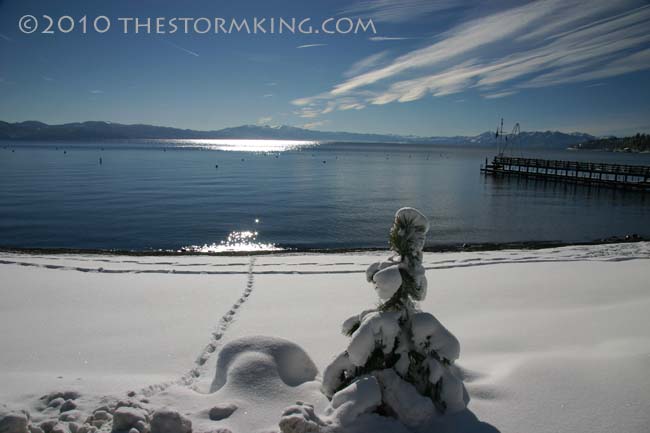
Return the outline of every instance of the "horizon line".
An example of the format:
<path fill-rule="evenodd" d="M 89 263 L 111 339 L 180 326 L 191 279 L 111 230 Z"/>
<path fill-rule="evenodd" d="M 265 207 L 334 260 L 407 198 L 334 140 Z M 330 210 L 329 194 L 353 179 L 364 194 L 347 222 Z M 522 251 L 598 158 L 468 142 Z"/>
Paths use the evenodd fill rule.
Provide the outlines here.
<path fill-rule="evenodd" d="M 125 123 L 103 120 L 94 120 L 74 121 L 62 123 L 49 123 L 38 120 L 31 119 L 12 122 L 0 119 L 0 123 L 6 123 L 12 125 L 32 122 L 39 123 L 49 126 L 61 126 L 77 124 L 94 123 L 101 123 L 125 126 L 147 126 L 159 128 L 165 128 L 203 133 L 218 132 L 228 129 L 232 129 L 244 127 L 269 128 L 277 129 L 284 127 L 294 128 L 299 130 L 311 132 L 355 134 L 363 135 L 395 136 L 404 138 L 408 137 L 419 138 L 443 138 L 466 137 L 476 137 L 489 132 L 493 133 L 497 130 L 490 129 L 474 134 L 432 135 L 418 135 L 406 133 L 355 132 L 340 130 L 329 130 L 313 129 L 287 124 L 280 124 L 276 125 L 248 123 L 232 126 L 228 126 L 217 129 L 196 129 L 183 127 L 144 123 Z M 628 135 L 602 134 L 593 134 L 589 132 L 577 130 L 572 130 L 550 129 L 521 130 L 521 133 L 546 132 L 556 132 L 566 134 L 583 134 L 598 138 L 607 137 L 622 137 L 635 135 L 635 133 Z M 508 132 L 503 135 L 510 135 Z M 643 133 L 645 132 L 639 131 L 637 133 Z"/>

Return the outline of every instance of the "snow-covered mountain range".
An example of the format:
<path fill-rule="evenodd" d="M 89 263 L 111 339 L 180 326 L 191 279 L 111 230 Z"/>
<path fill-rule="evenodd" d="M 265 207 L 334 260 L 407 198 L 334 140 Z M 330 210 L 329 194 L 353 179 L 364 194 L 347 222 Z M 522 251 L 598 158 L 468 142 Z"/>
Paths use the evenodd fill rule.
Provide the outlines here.
<path fill-rule="evenodd" d="M 495 146 L 495 132 L 488 131 L 475 136 L 433 136 L 425 137 L 410 135 L 380 134 L 322 131 L 291 126 L 245 125 L 217 130 L 204 131 L 138 124 L 129 125 L 102 121 L 91 121 L 52 125 L 36 121 L 29 121 L 12 123 L 0 121 L 0 140 L 91 140 L 124 139 L 218 139 L 223 138 L 246 139 L 274 139 L 355 142 L 411 143 L 482 146 Z M 517 145 L 525 147 L 550 148 L 564 148 L 592 140 L 594 136 L 580 132 L 566 133 L 558 131 L 523 131 L 516 137 Z"/>

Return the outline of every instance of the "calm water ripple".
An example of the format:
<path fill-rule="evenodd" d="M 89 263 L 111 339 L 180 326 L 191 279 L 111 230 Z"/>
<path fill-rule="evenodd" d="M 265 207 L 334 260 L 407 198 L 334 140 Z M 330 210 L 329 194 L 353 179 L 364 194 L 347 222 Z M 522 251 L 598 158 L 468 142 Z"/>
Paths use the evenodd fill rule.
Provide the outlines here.
<path fill-rule="evenodd" d="M 102 143 L 0 143 L 0 246 L 58 248 L 123 249 L 162 249 L 177 250 L 190 246 L 198 251 L 223 248 L 263 249 L 278 248 L 353 248 L 386 246 L 387 233 L 395 210 L 403 206 L 417 206 L 432 219 L 429 245 L 494 242 L 545 241 L 589 241 L 610 236 L 632 234 L 650 236 L 650 196 L 646 194 L 532 180 L 483 178 L 478 171 L 481 163 L 493 154 L 493 149 L 471 149 L 423 145 L 279 143 L 204 143 L 135 141 Z M 525 151 L 526 156 L 631 163 L 650 165 L 650 155 L 598 153 Z M 256 235 L 233 239 L 248 232 Z"/>

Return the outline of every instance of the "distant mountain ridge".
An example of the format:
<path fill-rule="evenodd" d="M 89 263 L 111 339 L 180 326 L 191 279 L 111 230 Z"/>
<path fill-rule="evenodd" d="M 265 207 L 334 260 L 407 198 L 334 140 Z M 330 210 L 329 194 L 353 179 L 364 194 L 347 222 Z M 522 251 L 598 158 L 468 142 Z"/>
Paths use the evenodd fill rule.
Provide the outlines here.
<path fill-rule="evenodd" d="M 597 150 L 613 152 L 641 152 L 646 153 L 650 152 L 650 134 L 645 134 L 637 133 L 637 135 L 625 137 L 604 137 L 592 140 L 572 146 L 572 149 L 579 150 Z"/>
<path fill-rule="evenodd" d="M 29 121 L 12 123 L 0 121 L 0 139 L 9 140 L 100 140 L 123 139 L 272 139 L 354 142 L 409 143 L 488 146 L 494 146 L 496 142 L 494 132 L 485 132 L 476 136 L 426 137 L 407 135 L 381 134 L 321 131 L 284 125 L 278 126 L 245 125 L 210 131 L 203 131 L 139 124 L 130 125 L 100 121 L 79 122 L 56 125 L 50 125 L 36 121 Z M 597 138 L 584 132 L 566 133 L 557 131 L 524 131 L 519 134 L 515 145 L 525 147 L 552 148 L 564 148 L 576 145 Z"/>

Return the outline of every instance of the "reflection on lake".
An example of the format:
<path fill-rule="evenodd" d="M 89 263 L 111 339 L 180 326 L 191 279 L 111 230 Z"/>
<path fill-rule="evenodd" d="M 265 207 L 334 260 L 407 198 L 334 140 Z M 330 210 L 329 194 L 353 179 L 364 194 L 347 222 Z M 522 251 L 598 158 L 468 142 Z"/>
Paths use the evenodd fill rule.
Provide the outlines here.
<path fill-rule="evenodd" d="M 494 155 L 494 149 L 407 144 L 341 143 L 300 144 L 280 141 L 223 144 L 229 150 L 206 150 L 204 144 L 170 140 L 152 141 L 25 143 L 4 142 L 0 146 L 0 246 L 149 250 L 158 249 L 177 251 L 190 244 L 197 251 L 285 248 L 343 248 L 386 247 L 386 238 L 395 210 L 406 205 L 420 208 L 430 219 L 432 224 L 427 246 L 471 243 L 537 241 L 587 241 L 636 233 L 650 238 L 650 194 L 520 178 L 483 177 L 479 166 Z M 524 150 L 527 157 L 650 165 L 650 155 Z M 232 149 L 238 146 L 246 147 L 245 151 Z"/>
<path fill-rule="evenodd" d="M 212 150 L 242 152 L 266 152 L 271 153 L 288 151 L 306 147 L 316 146 L 319 142 L 313 141 L 283 140 L 255 139 L 193 139 L 189 140 L 166 140 L 162 141 L 178 147 L 185 148 L 199 148 L 207 150 Z"/>
<path fill-rule="evenodd" d="M 218 253 L 240 252 L 282 251 L 282 249 L 271 243 L 264 243 L 257 240 L 258 232 L 248 231 L 236 231 L 230 233 L 227 238 L 219 243 L 205 244 L 201 246 L 197 245 L 188 246 L 181 248 L 180 252 Z"/>

